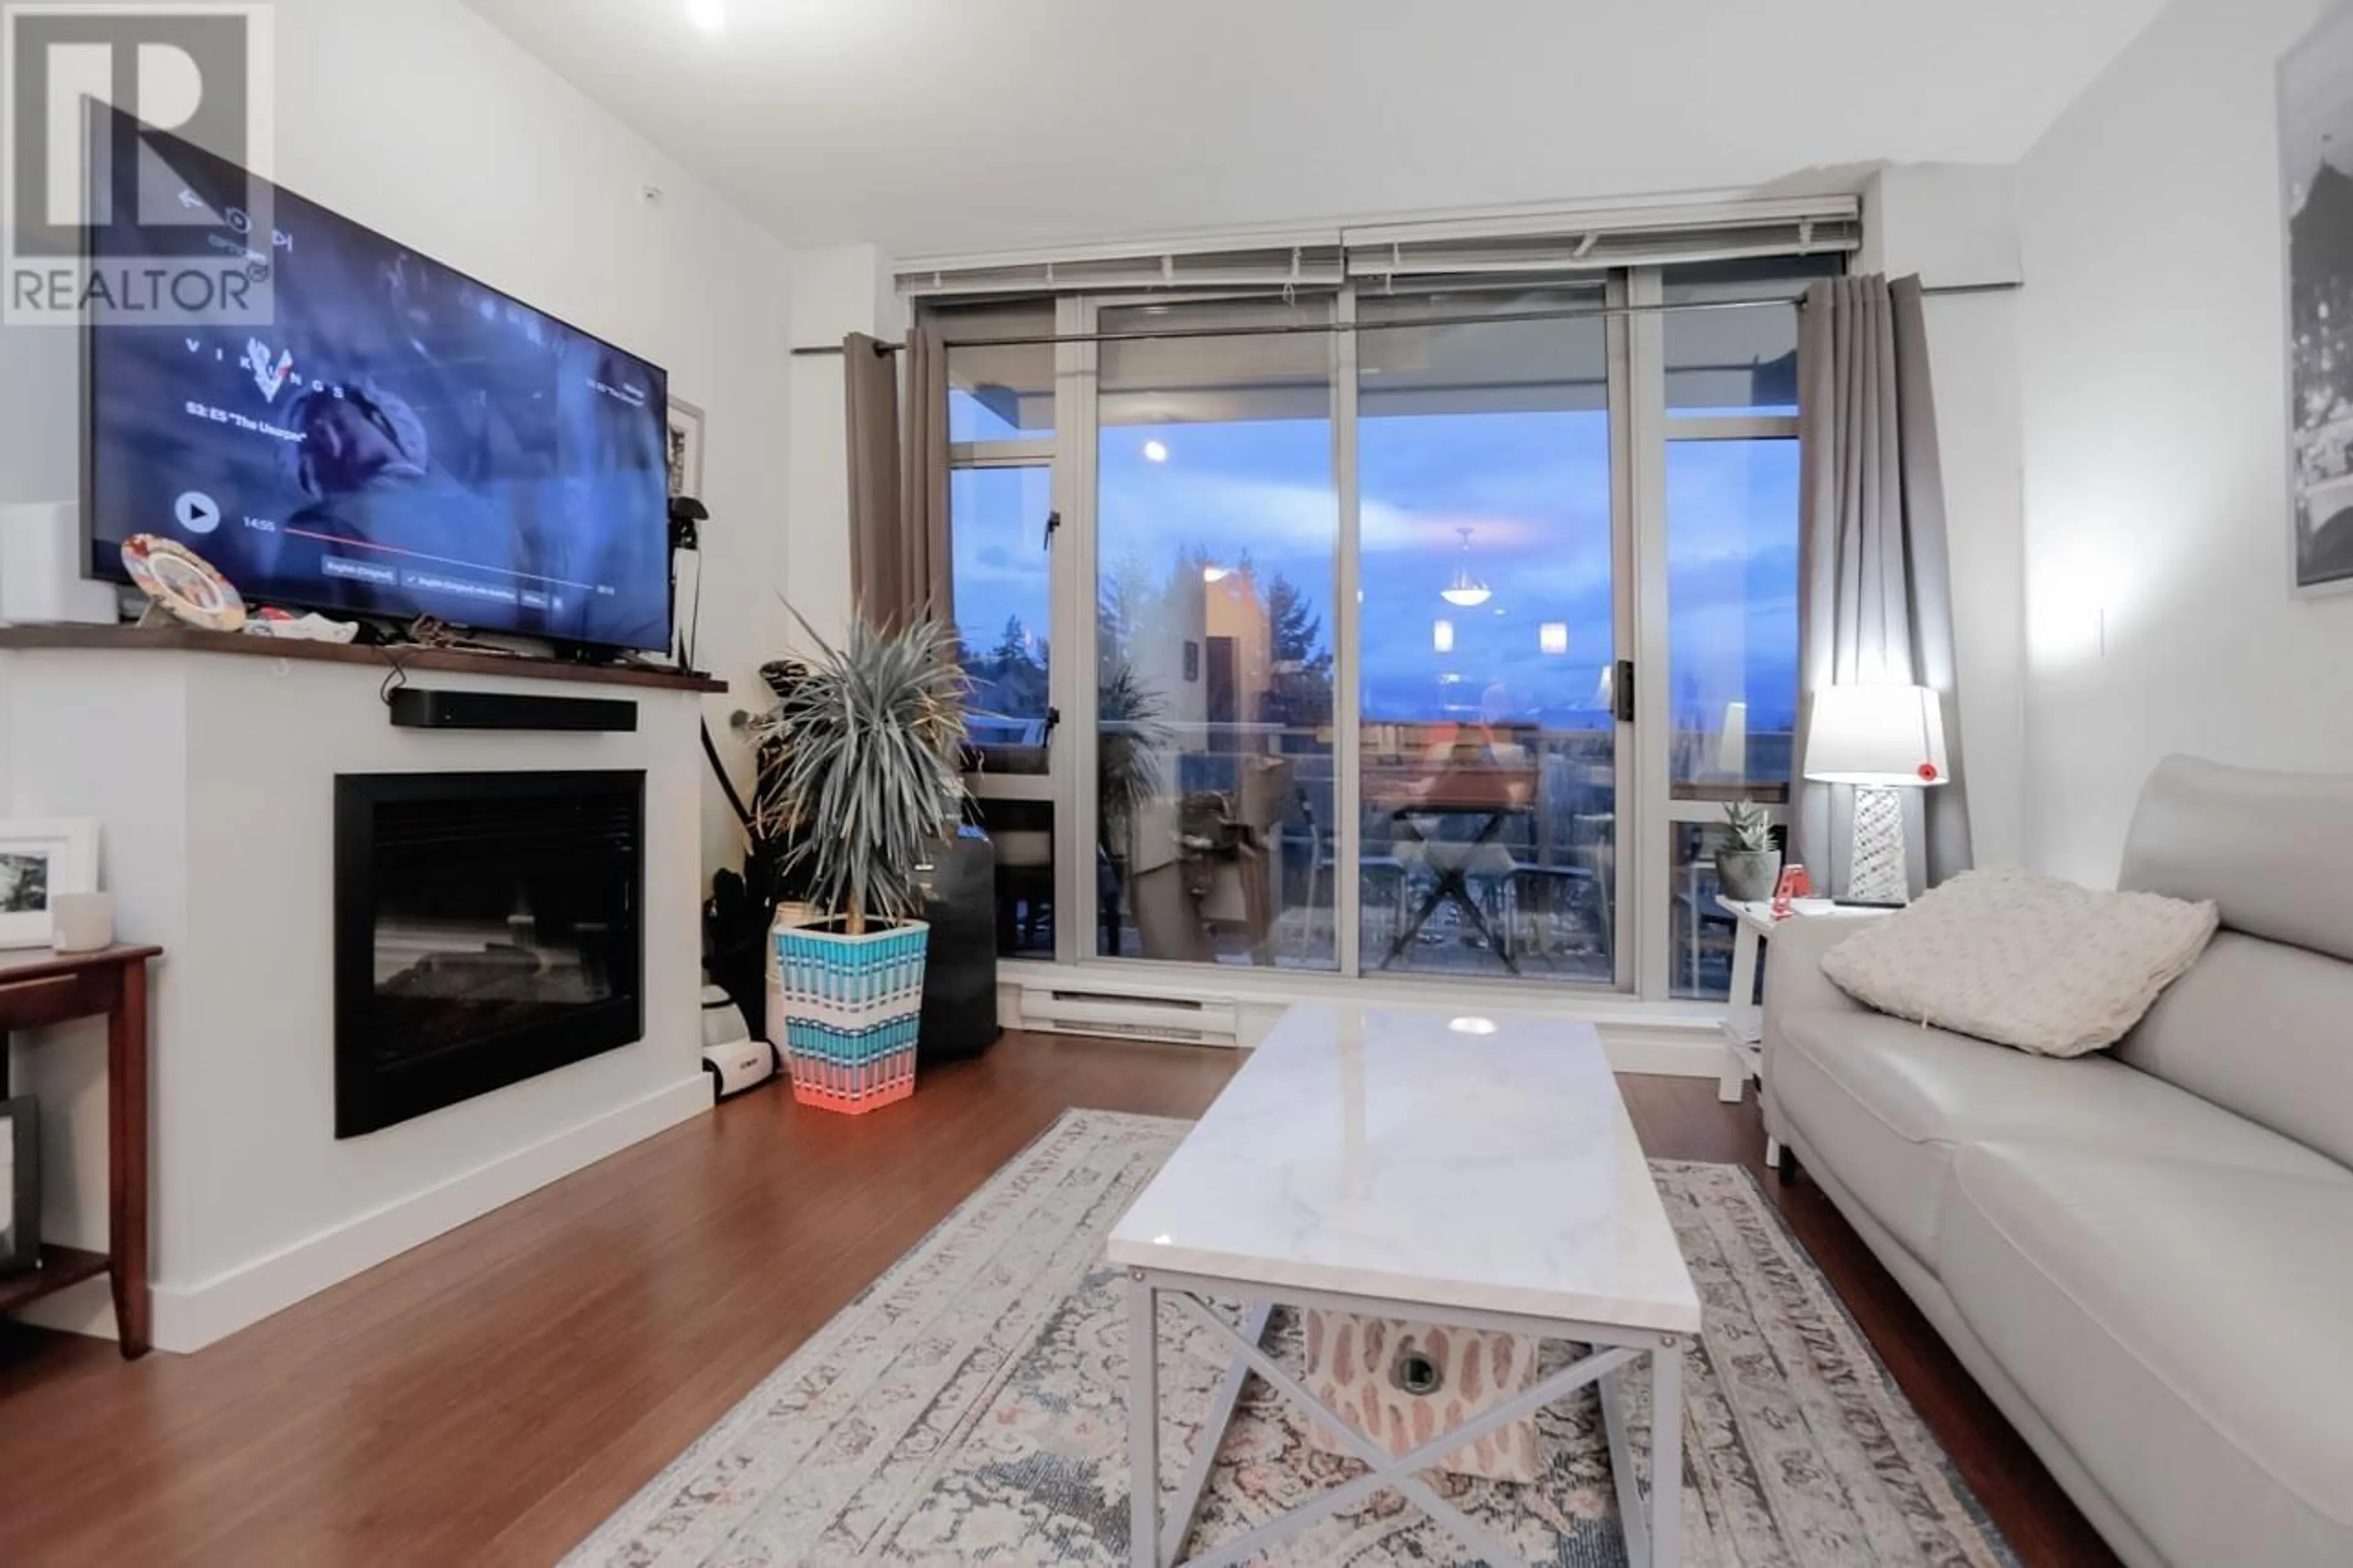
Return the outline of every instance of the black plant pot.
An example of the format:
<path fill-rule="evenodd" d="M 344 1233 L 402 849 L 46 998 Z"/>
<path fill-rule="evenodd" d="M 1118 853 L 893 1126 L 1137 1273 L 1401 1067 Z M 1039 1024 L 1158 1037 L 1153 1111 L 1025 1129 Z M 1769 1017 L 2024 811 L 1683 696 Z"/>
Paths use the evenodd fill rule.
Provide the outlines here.
<path fill-rule="evenodd" d="M 931 871 L 922 879 L 926 902 L 923 917 L 930 926 L 918 1053 L 921 1066 L 978 1057 L 990 1049 L 1001 1033 L 997 1021 L 997 957 L 995 846 L 978 828 L 966 826 L 955 840 L 935 847 Z"/>

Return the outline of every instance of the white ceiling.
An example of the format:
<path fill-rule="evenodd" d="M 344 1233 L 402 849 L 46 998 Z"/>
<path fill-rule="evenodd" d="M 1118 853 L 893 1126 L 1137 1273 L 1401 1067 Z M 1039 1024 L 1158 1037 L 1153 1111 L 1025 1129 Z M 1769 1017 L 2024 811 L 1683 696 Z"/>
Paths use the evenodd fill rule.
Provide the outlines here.
<path fill-rule="evenodd" d="M 686 21 L 688 0 L 468 0 L 469 4 L 793 244 L 873 241 L 893 255 L 973 251 L 1208 227 L 1764 184 L 1873 161 L 2013 162 L 2159 9 L 2158 0 L 727 0 L 728 26 L 714 36 Z"/>

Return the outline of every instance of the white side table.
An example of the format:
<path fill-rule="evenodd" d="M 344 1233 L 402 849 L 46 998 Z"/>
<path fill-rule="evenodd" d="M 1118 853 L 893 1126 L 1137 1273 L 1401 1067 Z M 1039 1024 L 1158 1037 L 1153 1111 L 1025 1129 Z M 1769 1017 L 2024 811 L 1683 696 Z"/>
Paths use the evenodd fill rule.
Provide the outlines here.
<path fill-rule="evenodd" d="M 1795 913 L 1777 919 L 1769 901 L 1740 902 L 1719 897 L 1717 903 L 1737 924 L 1730 992 L 1731 1006 L 1723 1026 L 1726 1045 L 1726 1058 L 1719 1087 L 1719 1100 L 1729 1105 L 1741 1102 L 1747 1081 L 1761 1079 L 1762 1009 L 1753 1001 L 1762 946 L 1783 925 L 1826 921 L 1858 922 L 1884 917 L 1890 911 L 1877 909 L 1844 908 L 1812 915 Z M 1768 1165 L 1778 1163 L 1779 1150 L 1769 1139 L 1766 1157 Z"/>

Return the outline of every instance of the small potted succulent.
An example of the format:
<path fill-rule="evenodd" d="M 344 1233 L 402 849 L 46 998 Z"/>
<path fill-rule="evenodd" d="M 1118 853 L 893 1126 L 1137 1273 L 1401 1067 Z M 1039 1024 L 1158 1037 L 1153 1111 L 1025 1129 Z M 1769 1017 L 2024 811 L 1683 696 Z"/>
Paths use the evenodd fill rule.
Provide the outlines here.
<path fill-rule="evenodd" d="M 802 623 L 819 652 L 804 676 L 778 688 L 778 707 L 754 722 L 754 732 L 778 753 L 760 805 L 763 818 L 786 824 L 796 840 L 788 868 L 804 879 L 808 901 L 803 909 L 780 914 L 774 930 L 786 1039 L 781 1041 L 797 1101 L 858 1114 L 913 1095 L 928 941 L 921 873 L 934 846 L 955 833 L 965 795 L 959 767 L 966 682 L 943 629 L 926 619 L 891 633 L 858 622 L 839 651 Z"/>
<path fill-rule="evenodd" d="M 1716 853 L 1716 863 L 1720 889 L 1725 898 L 1743 903 L 1772 899 L 1779 878 L 1783 856 L 1773 845 L 1769 819 L 1763 806 L 1746 801 L 1729 804 L 1725 808 L 1726 826 L 1732 843 Z"/>

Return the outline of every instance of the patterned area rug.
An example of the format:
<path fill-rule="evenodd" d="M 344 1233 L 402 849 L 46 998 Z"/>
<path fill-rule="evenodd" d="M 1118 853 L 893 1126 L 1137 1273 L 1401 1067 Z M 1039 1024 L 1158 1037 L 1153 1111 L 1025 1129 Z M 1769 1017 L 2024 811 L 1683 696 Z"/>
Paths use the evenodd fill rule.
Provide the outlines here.
<path fill-rule="evenodd" d="M 583 1568 L 749 1568 L 755 1564 L 1115 1564 L 1126 1563 L 1125 1328 L 1121 1278 L 1101 1260 L 1106 1234 L 1188 1129 L 1184 1121 L 1072 1111 L 999 1173 L 565 1560 Z M 1686 1562 L 1703 1568 L 1992 1568 L 2015 1562 L 1746 1172 L 1732 1166 L 1658 1163 L 1652 1167 L 1705 1302 L 1704 1345 L 1686 1362 Z M 1625 1563 L 1598 1403 L 1589 1389 L 1543 1415 L 1550 1476 L 1535 1488 L 1432 1476 L 1440 1491 L 1537 1563 L 1606 1568 Z M 1200 1552 L 1362 1471 L 1354 1461 L 1316 1452 L 1296 1411 L 1254 1379 L 1225 1443 L 1189 1550 Z M 1454 1541 L 1391 1493 L 1356 1513 L 1326 1521 L 1262 1562 L 1370 1568 L 1462 1563 Z M 1164 1490 L 1176 1489 L 1224 1362 L 1173 1311 L 1161 1321 Z M 1647 1457 L 1649 1410 L 1637 1395 L 1631 1419 L 1636 1451 Z M 1278 1315 L 1289 1365 L 1299 1359 L 1297 1321 Z"/>

